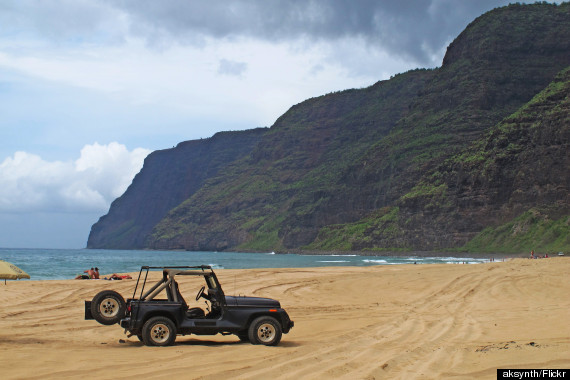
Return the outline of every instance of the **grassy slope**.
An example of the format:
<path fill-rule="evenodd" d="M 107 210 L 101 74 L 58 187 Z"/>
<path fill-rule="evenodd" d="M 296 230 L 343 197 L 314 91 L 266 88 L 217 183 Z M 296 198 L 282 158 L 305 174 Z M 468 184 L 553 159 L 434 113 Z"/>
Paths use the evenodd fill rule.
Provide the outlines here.
<path fill-rule="evenodd" d="M 570 216 L 567 215 L 555 220 L 551 219 L 548 213 L 541 212 L 541 210 L 533 208 L 511 221 L 496 227 L 487 227 L 479 235 L 458 250 L 469 252 L 525 252 L 533 249 L 537 252 L 551 252 L 570 251 Z"/>

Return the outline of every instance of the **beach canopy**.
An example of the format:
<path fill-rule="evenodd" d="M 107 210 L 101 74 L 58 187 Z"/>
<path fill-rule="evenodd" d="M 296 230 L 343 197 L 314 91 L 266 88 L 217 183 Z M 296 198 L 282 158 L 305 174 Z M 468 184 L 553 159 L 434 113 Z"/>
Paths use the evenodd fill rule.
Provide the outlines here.
<path fill-rule="evenodd" d="M 8 262 L 0 260 L 0 279 L 5 279 L 3 280 L 9 279 L 13 280 L 20 279 L 24 278 L 29 279 L 31 276 L 16 266 Z"/>

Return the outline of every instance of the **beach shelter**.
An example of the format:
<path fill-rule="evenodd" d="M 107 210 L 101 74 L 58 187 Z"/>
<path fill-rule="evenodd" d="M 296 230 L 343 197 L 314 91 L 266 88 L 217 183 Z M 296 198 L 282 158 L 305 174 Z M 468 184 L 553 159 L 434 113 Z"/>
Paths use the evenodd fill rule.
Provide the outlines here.
<path fill-rule="evenodd" d="M 0 279 L 4 279 L 6 285 L 6 280 L 9 279 L 13 280 L 25 278 L 29 279 L 30 277 L 28 274 L 16 266 L 8 262 L 0 260 Z"/>

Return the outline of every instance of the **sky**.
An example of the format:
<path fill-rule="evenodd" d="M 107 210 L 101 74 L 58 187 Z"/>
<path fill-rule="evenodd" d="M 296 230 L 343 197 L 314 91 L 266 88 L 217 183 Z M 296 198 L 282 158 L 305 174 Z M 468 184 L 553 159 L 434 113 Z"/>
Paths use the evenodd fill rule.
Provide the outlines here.
<path fill-rule="evenodd" d="M 439 67 L 449 43 L 475 18 L 487 11 L 509 3 L 499 0 L 237 0 L 231 1 L 161 0 L 1 0 L 0 5 L 0 248 L 85 248 L 91 225 L 107 212 L 112 201 L 123 194 L 151 151 L 170 148 L 183 141 L 210 137 L 217 132 L 269 126 L 293 105 L 309 98 L 344 89 L 365 87 L 411 69 Z"/>

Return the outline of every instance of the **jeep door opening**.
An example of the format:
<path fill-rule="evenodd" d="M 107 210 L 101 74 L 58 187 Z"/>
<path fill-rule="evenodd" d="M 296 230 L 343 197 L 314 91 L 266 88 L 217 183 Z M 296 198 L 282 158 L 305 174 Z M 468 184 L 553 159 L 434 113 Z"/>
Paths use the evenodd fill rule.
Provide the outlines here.
<path fill-rule="evenodd" d="M 125 300 L 118 292 L 111 290 L 100 291 L 91 301 L 85 301 L 85 319 L 94 319 L 105 325 L 119 324 L 131 338 L 134 334 L 147 346 L 167 346 L 173 344 L 177 335 L 215 335 L 219 333 L 223 335 L 235 334 L 241 341 L 272 346 L 279 344 L 283 333 L 287 334 L 295 324 L 277 300 L 256 297 L 226 296 L 211 266 L 159 267 L 141 266 L 132 298 Z M 206 311 L 199 307 L 189 307 L 181 293 L 179 285 L 176 279 L 180 276 L 193 276 L 203 278 L 204 282 L 197 292 L 195 300 L 206 299 Z M 162 278 L 149 289 L 145 291 L 150 270 L 162 270 Z"/>

